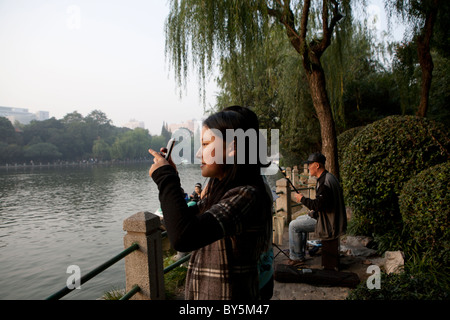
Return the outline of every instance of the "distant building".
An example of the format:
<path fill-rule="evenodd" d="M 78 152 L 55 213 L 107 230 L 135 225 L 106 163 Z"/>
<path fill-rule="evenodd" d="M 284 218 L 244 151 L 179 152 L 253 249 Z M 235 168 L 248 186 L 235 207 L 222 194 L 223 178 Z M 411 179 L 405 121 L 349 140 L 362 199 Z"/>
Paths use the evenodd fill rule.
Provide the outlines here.
<path fill-rule="evenodd" d="M 197 120 L 193 119 L 192 120 L 188 120 L 182 123 L 173 124 L 169 124 L 168 127 L 169 131 L 173 133 L 176 130 L 180 128 L 186 128 L 190 130 L 193 134 L 196 128 L 196 124 Z M 198 127 L 198 124 L 197 125 Z"/>
<path fill-rule="evenodd" d="M 8 119 L 14 124 L 15 120 L 22 124 L 29 124 L 31 121 L 36 120 L 40 121 L 49 119 L 49 111 L 39 111 L 35 113 L 31 113 L 25 108 L 16 108 L 0 106 L 0 116 Z"/>
<path fill-rule="evenodd" d="M 36 115 L 36 120 L 41 121 L 46 120 L 50 118 L 49 116 L 49 112 L 47 111 L 38 111 L 34 114 Z"/>
<path fill-rule="evenodd" d="M 141 128 L 145 129 L 145 125 L 144 122 L 141 121 L 137 121 L 133 119 L 132 118 L 129 122 L 123 125 L 124 127 L 132 129 Z"/>

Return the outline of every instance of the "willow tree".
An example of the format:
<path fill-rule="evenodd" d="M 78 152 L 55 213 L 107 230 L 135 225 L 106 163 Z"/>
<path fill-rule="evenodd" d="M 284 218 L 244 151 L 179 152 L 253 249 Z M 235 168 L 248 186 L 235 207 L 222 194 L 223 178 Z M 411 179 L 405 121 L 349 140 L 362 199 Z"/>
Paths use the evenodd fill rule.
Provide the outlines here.
<path fill-rule="evenodd" d="M 191 62 L 198 74 L 204 89 L 207 77 L 214 69 L 216 59 L 231 56 L 238 53 L 251 61 L 254 51 L 262 42 L 272 24 L 277 23 L 284 27 L 286 39 L 301 57 L 313 104 L 320 124 L 322 151 L 327 158 L 326 166 L 330 172 L 339 177 L 339 170 L 337 152 L 336 131 L 330 102 L 326 88 L 325 74 L 321 62 L 322 55 L 330 45 L 335 28 L 344 16 L 350 18 L 350 1 L 325 0 L 312 2 L 311 0 L 296 1 L 284 0 L 250 0 L 246 1 L 234 0 L 213 1 L 205 0 L 170 0 L 170 12 L 166 22 L 166 51 L 174 68 L 179 86 L 186 85 Z"/>
<path fill-rule="evenodd" d="M 421 68 L 421 84 L 420 101 L 417 113 L 418 116 L 425 117 L 427 113 L 429 104 L 429 97 L 432 79 L 432 74 L 434 66 L 431 53 L 431 45 L 435 25 L 438 19 L 444 20 L 448 20 L 449 7 L 447 1 L 435 0 L 392 0 L 384 2 L 390 16 L 397 14 L 404 21 L 408 23 L 410 28 L 407 32 L 413 36 L 412 40 L 416 43 L 418 60 Z M 447 42 L 447 37 L 443 40 Z"/>
<path fill-rule="evenodd" d="M 238 104 L 248 106 L 257 114 L 262 128 L 280 129 L 279 141 L 283 156 L 283 165 L 297 165 L 299 160 L 307 157 L 309 153 L 321 150 L 320 127 L 315 113 L 300 56 L 285 38 L 285 32 L 283 27 L 277 24 L 273 24 L 263 42 L 255 51 L 255 55 L 251 62 L 245 60 L 244 56 L 239 54 L 228 58 L 221 58 L 217 83 L 220 89 L 217 95 L 215 110 L 220 110 L 231 104 Z"/>

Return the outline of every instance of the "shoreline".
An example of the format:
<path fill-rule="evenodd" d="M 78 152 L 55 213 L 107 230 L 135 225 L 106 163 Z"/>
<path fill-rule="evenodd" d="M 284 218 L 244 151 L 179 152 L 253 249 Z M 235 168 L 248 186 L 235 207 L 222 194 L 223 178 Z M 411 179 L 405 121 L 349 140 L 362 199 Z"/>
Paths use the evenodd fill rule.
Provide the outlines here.
<path fill-rule="evenodd" d="M 41 163 L 37 164 L 35 163 L 29 164 L 31 163 L 27 163 L 17 164 L 19 163 L 12 164 L 0 165 L 0 169 L 7 169 L 5 170 L 14 169 L 22 169 L 45 168 L 68 167 L 77 167 L 75 166 L 84 167 L 100 165 L 119 165 L 130 164 L 147 163 L 151 163 L 152 160 L 146 159 L 144 160 L 123 160 L 101 161 L 90 161 L 86 160 L 78 161 L 63 161 L 56 163 L 49 163 L 45 164 Z"/>

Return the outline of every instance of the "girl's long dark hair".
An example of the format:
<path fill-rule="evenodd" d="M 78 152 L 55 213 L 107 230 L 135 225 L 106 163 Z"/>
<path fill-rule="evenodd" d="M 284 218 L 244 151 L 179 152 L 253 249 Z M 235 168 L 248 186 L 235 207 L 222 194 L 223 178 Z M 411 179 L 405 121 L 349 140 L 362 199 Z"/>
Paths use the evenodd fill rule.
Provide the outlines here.
<path fill-rule="evenodd" d="M 246 137 L 245 146 L 245 164 L 237 163 L 237 154 L 235 154 L 234 164 L 223 164 L 223 168 L 225 175 L 223 179 L 211 178 L 207 186 L 204 211 L 219 201 L 228 190 L 239 186 L 250 185 L 264 192 L 265 188 L 264 182 L 261 173 L 261 168 L 269 165 L 262 162 L 259 156 L 259 144 L 260 138 L 259 133 L 259 123 L 256 114 L 248 108 L 237 106 L 231 106 L 208 117 L 203 123 L 208 129 L 215 129 L 221 132 L 223 138 L 225 139 L 227 129 L 242 129 L 245 131 L 249 129 L 254 129 L 257 133 L 257 164 L 250 164 L 250 151 L 249 141 Z M 240 148 L 238 152 L 243 152 Z"/>

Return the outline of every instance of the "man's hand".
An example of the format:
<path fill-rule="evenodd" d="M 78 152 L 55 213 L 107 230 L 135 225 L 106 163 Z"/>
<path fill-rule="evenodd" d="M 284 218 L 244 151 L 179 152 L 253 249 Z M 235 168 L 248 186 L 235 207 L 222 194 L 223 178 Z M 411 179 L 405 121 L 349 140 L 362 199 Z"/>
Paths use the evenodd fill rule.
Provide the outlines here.
<path fill-rule="evenodd" d="M 294 194 L 296 202 L 299 203 L 300 203 L 302 198 L 303 198 L 303 194 L 301 193 L 296 193 Z"/>

